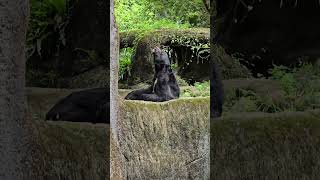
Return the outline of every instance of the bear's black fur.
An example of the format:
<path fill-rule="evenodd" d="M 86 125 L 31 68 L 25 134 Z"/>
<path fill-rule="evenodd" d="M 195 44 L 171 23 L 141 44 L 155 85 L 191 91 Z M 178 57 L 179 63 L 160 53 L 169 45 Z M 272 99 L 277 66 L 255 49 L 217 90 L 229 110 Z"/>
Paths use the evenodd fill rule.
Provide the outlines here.
<path fill-rule="evenodd" d="M 132 100 L 141 100 L 148 101 L 161 102 L 179 98 L 180 93 L 180 89 L 178 85 L 174 74 L 170 66 L 170 62 L 169 59 L 168 54 L 160 49 L 161 48 L 156 47 L 153 51 L 154 56 L 155 72 L 154 78 L 151 86 L 145 89 L 141 89 L 134 91 L 133 91 L 126 96 L 125 99 Z"/>
<path fill-rule="evenodd" d="M 109 92 L 110 92 L 108 88 L 97 88 L 93 89 L 85 90 L 82 91 L 74 92 L 69 95 L 61 100 L 55 105 L 54 105 L 46 115 L 46 120 L 61 121 L 84 122 L 101 123 L 110 123 L 109 114 L 110 116 L 110 97 Z"/>

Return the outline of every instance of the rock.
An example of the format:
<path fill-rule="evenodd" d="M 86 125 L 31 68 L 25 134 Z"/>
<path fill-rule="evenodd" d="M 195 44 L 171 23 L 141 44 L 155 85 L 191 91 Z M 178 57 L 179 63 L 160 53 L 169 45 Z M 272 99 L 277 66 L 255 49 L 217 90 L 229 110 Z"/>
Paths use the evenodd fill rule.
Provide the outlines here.
<path fill-rule="evenodd" d="M 124 175 L 129 179 L 161 179 L 165 178 L 178 179 L 209 179 L 209 98 L 184 98 L 162 103 L 158 103 L 135 101 L 120 101 L 120 109 L 121 118 L 119 121 L 119 148 L 113 146 L 112 155 L 112 160 L 116 167 L 125 169 L 124 173 L 122 170 L 114 170 L 118 173 L 112 176 L 121 178 Z M 39 165 L 44 175 L 47 179 L 63 178 L 68 180 L 79 179 L 108 179 L 109 165 L 108 159 L 109 151 L 109 127 L 106 125 L 93 125 L 88 123 L 46 122 L 43 121 L 43 114 L 60 98 L 70 93 L 75 90 L 56 89 L 28 88 L 27 91 L 29 114 L 32 115 L 39 147 L 42 153 L 42 158 Z M 124 164 L 119 164 L 119 159 L 125 159 Z M 116 145 L 113 139 L 112 144 Z"/>
<path fill-rule="evenodd" d="M 140 101 L 120 101 L 121 117 L 118 123 L 120 151 L 126 160 L 124 165 L 126 169 L 127 179 L 209 179 L 209 128 L 209 98 L 181 98 L 183 99 L 174 100 L 162 103 L 156 103 Z"/>
<path fill-rule="evenodd" d="M 39 173 L 41 173 L 44 179 L 53 180 L 57 179 L 74 180 L 108 180 L 110 175 L 109 147 L 109 125 L 95 125 L 87 123 L 53 122 L 44 122 L 37 121 L 35 124 L 35 133 L 38 147 L 41 153 L 39 164 L 37 164 L 39 168 Z"/>
<path fill-rule="evenodd" d="M 124 161 L 123 158 L 119 152 L 119 143 L 115 140 L 114 136 L 110 135 L 110 167 L 113 169 L 110 169 L 111 174 L 110 175 L 110 179 L 115 180 L 123 180 L 125 179 L 125 175 L 123 174 L 124 170 L 124 163 L 121 163 Z"/>
<path fill-rule="evenodd" d="M 133 41 L 137 41 L 132 61 L 131 75 L 129 78 L 129 86 L 143 82 L 150 83 L 154 75 L 152 55 L 151 49 L 159 45 L 163 45 L 170 48 L 171 60 L 173 62 L 177 65 L 176 70 L 178 75 L 185 81 L 191 84 L 195 82 L 209 80 L 210 65 L 209 58 L 210 60 L 209 47 L 209 29 L 201 28 L 191 28 L 193 29 L 171 30 L 167 29 L 141 33 Z M 250 71 L 242 65 L 236 60 L 227 55 L 222 48 L 217 47 L 216 52 L 214 56 L 217 56 L 219 65 L 222 70 L 223 78 L 226 79 L 250 77 Z M 121 38 L 130 41 L 133 39 L 132 34 L 138 33 L 135 30 L 134 33 L 122 33 L 122 35 L 128 34 L 129 38 Z"/>
<path fill-rule="evenodd" d="M 310 171 L 310 169 L 320 169 L 318 161 L 320 157 L 319 147 L 320 143 L 320 109 L 301 112 L 265 113 L 233 113 L 209 124 L 209 98 L 183 98 L 177 100 L 161 103 L 134 101 L 120 101 L 121 115 L 119 122 L 119 147 L 115 146 L 114 139 L 109 139 L 110 129 L 108 125 L 99 124 L 60 122 L 44 122 L 42 118 L 33 116 L 34 136 L 41 155 L 37 161 L 38 173 L 42 175 L 44 179 L 53 180 L 57 179 L 74 180 L 96 180 L 109 179 L 110 172 L 109 151 L 109 143 L 111 143 L 112 152 L 111 157 L 116 168 L 125 169 L 125 173 L 121 170 L 115 170 L 114 178 L 125 179 L 157 179 L 256 179 L 289 179 L 300 178 L 311 179 L 319 176 L 318 171 Z M 64 89 L 27 88 L 29 114 L 43 111 L 64 95 L 72 91 Z M 228 86 L 232 88 L 242 83 L 239 79 L 234 82 L 230 82 Z M 123 164 L 118 163 L 124 158 Z M 251 81 L 247 84 L 257 84 Z"/>
<path fill-rule="evenodd" d="M 252 77 L 250 70 L 239 62 L 240 61 L 234 58 L 233 58 L 225 52 L 223 48 L 217 45 L 215 45 L 214 48 L 214 57 L 217 61 L 218 66 L 221 73 L 221 78 L 225 80 L 230 79 L 248 78 Z"/>
<path fill-rule="evenodd" d="M 78 89 L 71 90 L 65 89 L 33 88 L 27 88 L 26 91 L 28 106 L 28 117 L 31 117 L 31 121 L 33 125 L 34 135 L 38 153 L 40 153 L 40 159 L 37 160 L 38 173 L 45 179 L 52 180 L 60 179 L 71 180 L 108 180 L 110 176 L 109 147 L 110 147 L 109 140 L 110 129 L 108 124 L 103 124 L 80 123 L 72 122 L 62 122 L 45 121 L 45 114 L 57 101 L 74 91 L 78 91 Z"/>
<path fill-rule="evenodd" d="M 209 29 L 203 28 L 194 28 L 190 29 L 164 29 L 141 33 L 140 32 L 139 37 L 134 40 L 137 41 L 136 46 L 135 45 L 136 50 L 133 56 L 132 62 L 131 75 L 129 78 L 130 85 L 142 82 L 151 82 L 154 72 L 153 68 L 152 49 L 157 46 L 164 45 L 172 48 L 176 52 L 179 57 L 174 61 L 178 61 L 178 67 L 184 67 L 191 57 L 190 51 L 192 43 L 199 46 L 201 42 L 202 46 L 209 42 Z M 182 71 L 178 71 L 179 76 Z M 183 58 L 184 54 L 187 57 Z M 203 70 L 207 73 L 208 71 Z M 188 55 L 184 53 L 189 53 Z"/>
<path fill-rule="evenodd" d="M 320 109 L 303 112 L 265 113 L 234 113 L 231 115 L 220 119 L 211 124 L 211 136 L 210 143 L 211 147 L 210 156 L 210 173 L 211 171 L 210 179 L 312 179 L 319 176 L 319 172 L 311 170 L 320 169 L 319 159 L 320 157 L 320 149 L 318 148 L 320 144 Z"/>

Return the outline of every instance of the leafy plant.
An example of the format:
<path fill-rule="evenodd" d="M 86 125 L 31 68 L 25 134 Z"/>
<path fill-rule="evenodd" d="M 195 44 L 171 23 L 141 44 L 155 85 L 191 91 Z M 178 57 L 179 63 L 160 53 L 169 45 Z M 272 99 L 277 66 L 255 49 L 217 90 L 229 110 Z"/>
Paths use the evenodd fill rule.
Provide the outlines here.
<path fill-rule="evenodd" d="M 208 81 L 204 81 L 206 82 L 197 82 L 193 85 L 195 86 L 189 86 L 183 89 L 182 90 L 181 96 L 184 97 L 203 97 L 210 96 L 210 82 Z"/>
<path fill-rule="evenodd" d="M 120 50 L 119 67 L 119 79 L 121 80 L 125 79 L 126 74 L 127 75 L 130 76 L 131 64 L 131 58 L 134 51 L 134 49 L 132 48 L 125 48 Z"/>
<path fill-rule="evenodd" d="M 320 88 L 320 71 L 319 67 L 309 64 L 302 64 L 301 67 L 297 67 L 292 69 L 282 66 L 276 66 L 271 72 L 272 78 L 280 82 L 282 87 L 285 92 L 286 100 L 287 100 L 286 105 L 286 109 L 297 111 L 305 110 L 310 108 L 312 109 L 320 106 L 319 98 Z"/>
<path fill-rule="evenodd" d="M 59 42 L 57 42 L 57 47 L 61 44 L 65 44 L 65 38 L 64 30 L 67 23 L 66 20 L 66 0 L 31 0 L 31 10 L 28 33 L 27 34 L 27 57 L 29 57 L 36 53 L 41 56 L 42 41 L 55 32 L 59 34 Z"/>
<path fill-rule="evenodd" d="M 120 31 L 137 30 L 146 30 L 162 28 L 186 28 L 191 26 L 194 27 L 209 27 L 209 15 L 206 11 L 204 6 L 201 0 L 193 0 L 189 1 L 173 0 L 162 1 L 156 0 L 115 0 L 115 14 Z M 192 12 L 189 10 L 192 9 Z"/>

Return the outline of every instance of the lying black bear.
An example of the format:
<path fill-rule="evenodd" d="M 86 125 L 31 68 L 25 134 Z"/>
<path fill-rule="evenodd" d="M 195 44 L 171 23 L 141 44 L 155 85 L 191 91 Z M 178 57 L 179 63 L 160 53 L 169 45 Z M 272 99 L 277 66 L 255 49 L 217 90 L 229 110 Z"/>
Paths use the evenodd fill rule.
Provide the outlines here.
<path fill-rule="evenodd" d="M 55 105 L 51 109 L 46 115 L 46 120 L 60 121 L 58 120 L 64 121 L 81 122 L 104 123 L 110 123 L 109 115 L 110 113 L 110 97 L 108 88 L 97 88 L 93 89 L 85 90 L 82 91 L 74 92 L 69 95 L 61 100 Z"/>
<path fill-rule="evenodd" d="M 160 49 L 161 48 L 156 47 L 153 51 L 154 58 L 155 72 L 154 78 L 151 86 L 145 89 L 141 89 L 134 91 L 133 91 L 126 96 L 125 99 L 134 100 L 139 100 L 159 102 L 167 101 L 173 99 L 179 98 L 180 93 L 180 89 L 178 85 L 174 74 L 170 66 L 170 62 L 169 59 L 168 54 Z"/>

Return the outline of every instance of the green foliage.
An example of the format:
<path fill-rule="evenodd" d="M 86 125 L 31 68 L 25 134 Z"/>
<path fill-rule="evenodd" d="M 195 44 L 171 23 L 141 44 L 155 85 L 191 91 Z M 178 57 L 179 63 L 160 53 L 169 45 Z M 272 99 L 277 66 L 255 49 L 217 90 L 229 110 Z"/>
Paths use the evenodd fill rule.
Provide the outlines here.
<path fill-rule="evenodd" d="M 287 109 L 297 111 L 302 111 L 302 110 L 318 108 L 320 107 L 319 95 L 320 91 L 320 70 L 318 66 L 314 66 L 310 64 L 304 64 L 300 67 L 291 69 L 281 66 L 276 66 L 271 72 L 272 78 L 278 80 L 281 84 L 283 89 L 284 89 L 287 101 L 286 103 Z"/>
<path fill-rule="evenodd" d="M 257 98 L 257 94 L 252 90 L 250 90 L 238 88 L 239 89 L 235 89 L 230 92 L 226 93 L 225 101 L 224 106 L 224 111 L 229 112 L 257 112 L 258 110 L 258 108 L 256 104 Z"/>
<path fill-rule="evenodd" d="M 193 85 L 195 86 L 189 86 L 186 88 L 182 89 L 181 97 L 203 97 L 210 96 L 210 82 L 208 81 L 204 81 L 206 82 L 197 82 Z"/>
<path fill-rule="evenodd" d="M 263 112 L 272 113 L 286 111 L 304 111 L 306 110 L 320 108 L 320 68 L 309 64 L 305 64 L 300 67 L 291 69 L 287 67 L 281 66 L 275 66 L 271 71 L 271 78 L 279 82 L 284 93 L 283 97 L 280 99 L 274 99 L 264 94 L 259 94 L 253 89 L 235 89 L 229 92 L 226 92 L 224 107 L 224 112 Z"/>
<path fill-rule="evenodd" d="M 287 94 L 293 93 L 296 89 L 297 88 L 296 85 L 298 84 L 295 79 L 293 75 L 293 74 L 289 68 L 284 66 L 275 66 L 271 71 L 272 79 L 279 80 L 284 90 Z"/>
<path fill-rule="evenodd" d="M 66 9 L 66 0 L 48 0 L 48 5 L 52 7 L 52 10 L 58 14 L 63 17 L 65 15 Z"/>
<path fill-rule="evenodd" d="M 280 103 L 275 102 L 275 100 L 267 96 L 256 96 L 256 102 L 257 110 L 261 112 L 273 113 L 280 112 L 284 111 L 283 103 L 280 102 Z"/>
<path fill-rule="evenodd" d="M 275 102 L 272 98 L 266 95 L 262 95 L 255 92 L 255 90 L 249 89 L 244 89 L 239 88 L 227 93 L 225 100 L 224 106 L 224 110 L 227 112 L 260 112 L 273 113 L 280 112 L 284 110 L 281 103 L 279 103 Z"/>
<path fill-rule="evenodd" d="M 120 31 L 137 30 L 146 30 L 162 28 L 187 28 L 191 26 L 194 27 L 209 27 L 209 14 L 207 13 L 201 0 L 182 1 L 180 0 L 167 0 L 163 1 L 157 0 L 115 0 L 115 14 Z M 192 9 L 192 12 L 189 11 Z"/>
<path fill-rule="evenodd" d="M 119 79 L 124 79 L 125 76 L 128 75 L 130 76 L 131 64 L 131 58 L 134 51 L 134 48 L 125 48 L 120 50 L 119 67 Z"/>
<path fill-rule="evenodd" d="M 64 33 L 64 29 L 66 25 L 65 19 L 66 17 L 66 0 L 30 0 L 31 8 L 31 14 L 30 14 L 27 37 L 27 45 L 28 47 L 27 52 L 28 58 L 36 52 L 41 56 L 41 51 L 42 41 L 46 38 L 53 33 L 58 32 L 59 36 L 60 43 L 64 44 L 65 42 Z"/>
<path fill-rule="evenodd" d="M 184 36 L 174 36 L 176 37 L 171 37 L 171 46 L 183 46 L 190 47 L 190 48 L 192 51 L 191 59 L 185 59 L 186 63 L 188 61 L 190 62 L 186 64 L 188 64 L 193 61 L 191 60 L 195 57 L 198 64 L 201 60 L 203 64 L 204 59 L 205 60 L 207 61 L 209 59 L 210 53 L 210 46 L 209 42 L 202 42 L 196 37 L 192 37 L 192 38 Z"/>
<path fill-rule="evenodd" d="M 255 100 L 249 97 L 242 97 L 230 108 L 230 112 L 256 112 L 258 111 L 257 107 L 256 102 Z"/>

